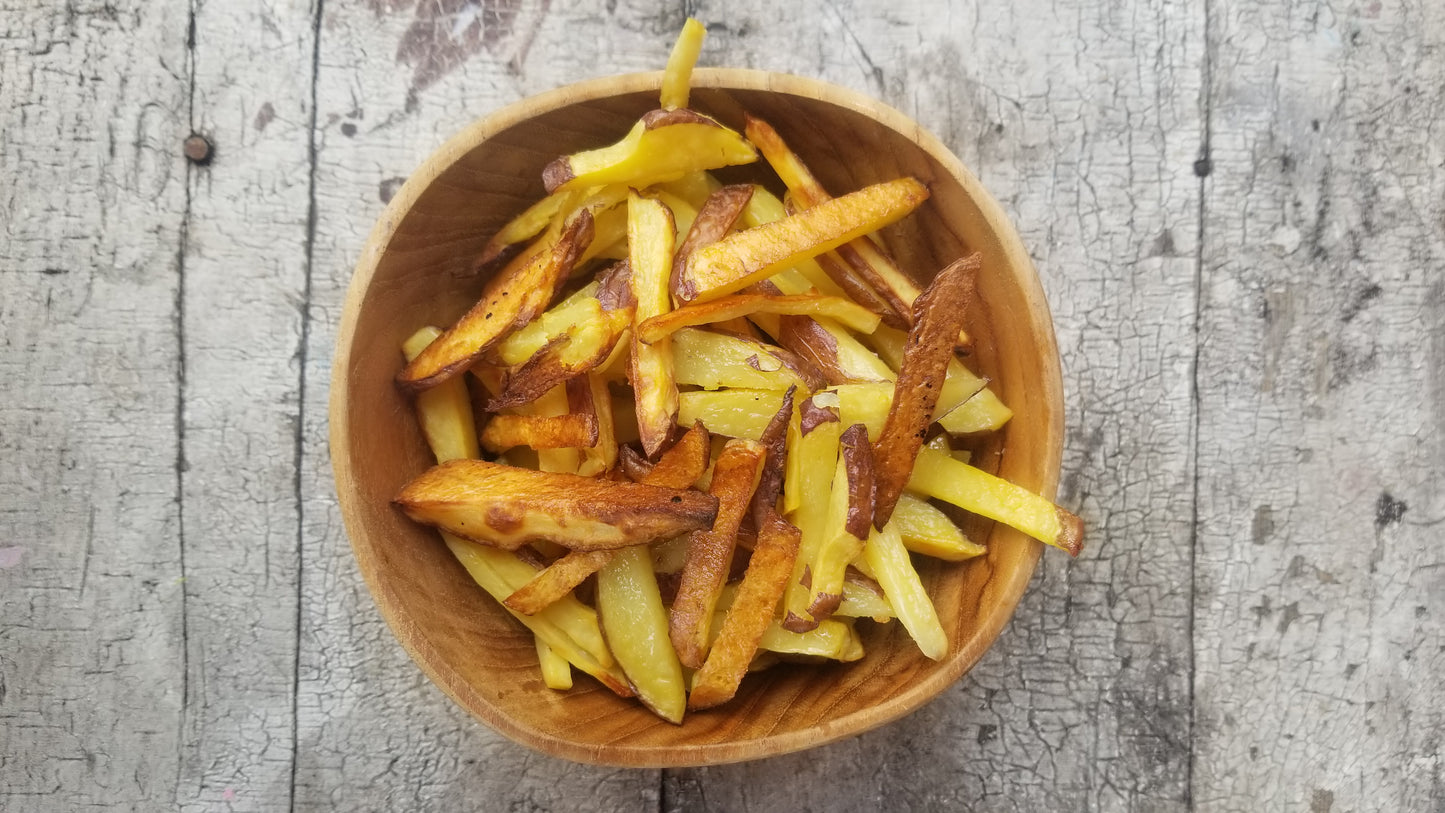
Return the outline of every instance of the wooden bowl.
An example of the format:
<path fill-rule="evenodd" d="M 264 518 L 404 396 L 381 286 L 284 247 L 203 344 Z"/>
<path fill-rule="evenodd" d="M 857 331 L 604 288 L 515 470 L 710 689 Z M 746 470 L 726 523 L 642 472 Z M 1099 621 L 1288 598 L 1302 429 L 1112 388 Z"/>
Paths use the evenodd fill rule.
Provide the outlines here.
<path fill-rule="evenodd" d="M 433 464 L 406 400 L 393 385 L 402 341 L 421 324 L 449 324 L 474 302 L 482 282 L 469 273 L 470 263 L 495 229 L 544 194 L 539 173 L 555 156 L 615 141 L 643 113 L 657 106 L 660 72 L 583 82 L 519 102 L 474 123 L 436 151 L 405 183 L 379 219 L 363 251 L 344 306 L 333 372 L 330 410 L 332 458 L 340 505 L 361 572 L 398 640 L 433 681 L 468 712 L 503 734 L 541 752 L 585 763 L 657 767 L 720 764 L 792 752 L 863 732 L 910 713 L 947 688 L 979 660 L 1008 620 L 1029 580 L 1042 546 L 1009 529 L 975 521 L 970 531 L 988 544 L 988 555 L 958 565 L 930 561 L 920 569 L 951 642 L 947 656 L 937 663 L 922 656 L 899 624 L 861 624 L 867 658 L 851 664 L 781 666 L 747 677 L 736 700 L 715 710 L 689 714 L 680 727 L 661 721 L 633 700 L 619 699 L 583 674 L 569 693 L 546 689 L 541 682 L 532 637 L 472 582 L 433 531 L 408 521 L 390 502 L 404 483 Z M 1014 482 L 1052 497 L 1058 480 L 1063 431 L 1061 372 L 1048 307 L 1029 256 L 1000 207 L 946 148 L 907 117 L 857 93 L 812 80 L 751 70 L 696 70 L 692 106 L 740 129 L 744 109 L 771 122 L 835 195 L 907 173 L 931 187 L 932 200 L 883 235 L 903 267 L 922 280 L 972 249 L 983 253 L 984 265 L 968 328 L 976 339 L 972 363 L 1016 413 L 1004 431 L 978 445 L 975 460 Z"/>

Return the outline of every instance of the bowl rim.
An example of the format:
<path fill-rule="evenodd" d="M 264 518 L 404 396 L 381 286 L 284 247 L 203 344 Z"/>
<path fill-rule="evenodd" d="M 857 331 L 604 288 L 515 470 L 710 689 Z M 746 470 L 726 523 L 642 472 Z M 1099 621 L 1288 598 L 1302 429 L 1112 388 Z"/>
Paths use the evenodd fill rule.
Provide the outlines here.
<path fill-rule="evenodd" d="M 329 386 L 328 433 L 333 479 L 348 541 L 377 609 L 400 645 L 435 685 L 467 712 L 511 740 L 547 754 L 587 764 L 653 768 L 699 766 L 748 761 L 804 750 L 863 733 L 909 715 L 941 694 L 975 666 L 1011 620 L 1037 566 L 1043 544 L 1020 536 L 1030 547 L 1008 578 L 988 584 L 999 599 L 966 645 L 935 671 L 879 707 L 863 709 L 804 728 L 750 739 L 667 747 L 625 744 L 583 745 L 529 727 L 483 702 L 467 685 L 444 674 L 440 656 L 421 638 L 399 633 L 413 624 L 380 581 L 372 553 L 357 541 L 364 528 L 353 528 L 361 497 L 348 482 L 354 471 L 349 440 L 349 364 L 362 305 L 382 256 L 401 223 L 428 187 L 480 143 L 535 116 L 575 104 L 626 94 L 658 91 L 664 75 L 662 70 L 591 78 L 520 99 L 472 121 L 428 155 L 403 183 L 374 223 L 352 273 L 338 322 Z M 1064 422 L 1062 372 L 1052 317 L 1037 270 L 1012 221 L 972 172 L 934 135 L 909 116 L 861 92 L 821 80 L 763 70 L 736 68 L 697 68 L 692 75 L 692 88 L 773 92 L 830 104 L 871 118 L 912 141 L 960 183 L 1008 257 L 1012 277 L 1032 312 L 1043 314 L 1038 338 L 1045 351 L 1039 381 L 1047 403 L 1058 405 L 1045 432 L 1042 495 L 1054 499 L 1062 465 Z"/>

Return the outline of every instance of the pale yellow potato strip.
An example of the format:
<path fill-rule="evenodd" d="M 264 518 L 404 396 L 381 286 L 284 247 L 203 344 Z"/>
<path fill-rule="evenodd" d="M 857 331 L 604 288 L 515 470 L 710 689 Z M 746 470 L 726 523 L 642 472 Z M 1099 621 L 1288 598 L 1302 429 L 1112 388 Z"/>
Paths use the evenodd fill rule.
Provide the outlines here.
<path fill-rule="evenodd" d="M 573 688 L 573 683 L 570 663 L 565 658 L 558 654 L 539 636 L 536 640 L 536 647 L 544 685 L 551 689 L 563 691 Z"/>
<path fill-rule="evenodd" d="M 597 575 L 597 602 L 602 624 L 614 655 L 640 699 L 647 707 L 669 722 L 680 723 L 685 710 L 686 689 L 681 666 L 670 642 L 667 610 L 662 604 L 647 545 L 639 545 L 619 551 Z"/>
<path fill-rule="evenodd" d="M 947 654 L 948 641 L 931 600 L 925 590 L 896 529 L 888 526 L 881 530 L 873 529 L 865 543 L 862 554 L 875 578 L 883 588 L 886 597 L 896 616 L 913 638 L 924 655 L 938 661 Z"/>
<path fill-rule="evenodd" d="M 948 454 L 924 447 L 920 452 L 907 488 L 916 493 L 939 499 L 1005 524 L 1041 541 L 1077 555 L 1082 545 L 1082 524 L 1078 517 L 1033 492 L 957 460 Z"/>
<path fill-rule="evenodd" d="M 830 317 L 851 329 L 863 333 L 871 333 L 881 323 L 878 315 L 849 300 L 840 297 L 817 294 L 805 294 L 793 296 L 770 296 L 755 294 L 736 294 L 700 304 L 683 307 L 661 316 L 650 318 L 638 326 L 638 336 L 642 342 L 651 343 L 673 333 L 681 328 L 709 324 L 760 313 Z"/>
<path fill-rule="evenodd" d="M 706 30 L 702 23 L 692 18 L 688 18 L 673 47 L 666 66 L 660 94 L 660 105 L 665 109 L 688 107 L 691 74 L 698 57 L 706 35 Z"/>

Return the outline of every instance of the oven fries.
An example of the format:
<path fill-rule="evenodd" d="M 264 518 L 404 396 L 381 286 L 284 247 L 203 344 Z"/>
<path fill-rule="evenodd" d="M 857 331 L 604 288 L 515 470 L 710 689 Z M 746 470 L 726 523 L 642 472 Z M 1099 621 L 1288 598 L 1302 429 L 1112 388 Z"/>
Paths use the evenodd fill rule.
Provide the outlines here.
<path fill-rule="evenodd" d="M 543 681 L 559 691 L 571 690 L 574 667 L 672 723 L 747 693 L 748 671 L 789 659 L 852 661 L 864 657 L 869 625 L 900 623 L 928 659 L 948 657 L 951 643 L 912 557 L 960 562 L 984 553 L 932 500 L 956 506 L 1078 555 L 1082 521 L 1050 501 L 966 463 L 969 438 L 1004 427 L 1012 413 L 957 354 L 966 339 L 979 254 L 959 258 L 920 289 L 912 278 L 938 269 L 901 269 L 875 234 L 929 200 L 928 186 L 911 177 L 889 179 L 833 197 L 767 122 L 746 115 L 744 133 L 688 107 L 689 79 L 705 32 L 690 19 L 668 62 L 658 108 L 609 145 L 556 158 L 541 175 L 548 194 L 503 226 L 472 264 L 490 277 L 472 308 L 451 329 L 420 328 L 405 343 L 398 387 L 415 402 L 417 421 L 438 462 L 403 486 L 393 503 L 412 520 L 434 527 L 473 579 L 534 634 Z M 723 184 L 710 170 L 750 163 L 778 174 L 772 181 Z M 786 205 L 767 186 L 790 192 Z"/>

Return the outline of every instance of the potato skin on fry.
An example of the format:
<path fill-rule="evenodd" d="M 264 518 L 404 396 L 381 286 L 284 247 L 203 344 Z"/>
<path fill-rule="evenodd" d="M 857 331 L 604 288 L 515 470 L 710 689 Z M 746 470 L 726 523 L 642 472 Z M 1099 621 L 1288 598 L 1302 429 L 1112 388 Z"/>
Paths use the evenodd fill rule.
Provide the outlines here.
<path fill-rule="evenodd" d="M 557 472 L 541 472 L 477 460 L 454 460 L 434 467 L 407 484 L 394 501 L 410 518 L 480 543 L 513 550 L 532 540 L 548 540 L 573 550 L 597 550 L 644 544 L 711 526 L 718 512 L 718 499 L 700 492 L 604 480 Z"/>
<path fill-rule="evenodd" d="M 873 525 L 880 530 L 886 525 L 901 493 L 908 482 L 944 383 L 949 362 L 954 358 L 955 341 L 963 325 L 968 304 L 973 296 L 976 275 L 981 265 L 981 255 L 974 253 L 951 264 L 941 271 L 914 303 L 915 324 L 909 333 L 895 387 L 893 402 L 883 429 L 874 448 L 877 465 L 877 487 Z"/>

